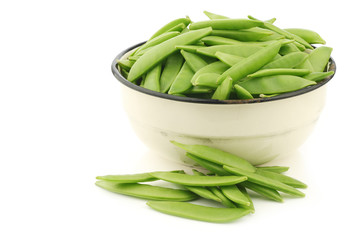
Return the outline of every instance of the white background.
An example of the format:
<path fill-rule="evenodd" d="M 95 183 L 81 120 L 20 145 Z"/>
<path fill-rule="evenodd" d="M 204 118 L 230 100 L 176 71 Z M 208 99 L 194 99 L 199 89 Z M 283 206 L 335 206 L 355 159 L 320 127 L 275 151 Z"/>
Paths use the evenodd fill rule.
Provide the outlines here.
<path fill-rule="evenodd" d="M 124 238 L 169 239 L 198 238 L 215 239 L 237 238 L 242 239 L 325 239 L 329 237 L 345 239 L 359 239 L 359 151 L 359 87 L 359 16 L 355 1 L 225 1 L 120 1 L 15 1 L 0 2 L 0 209 L 0 239 L 120 239 Z M 327 103 L 313 133 L 306 143 L 291 157 L 285 162 L 280 163 L 291 167 L 289 174 L 309 184 L 305 198 L 286 198 L 284 204 L 254 198 L 256 213 L 229 224 L 213 224 L 178 218 L 162 214 L 152 210 L 141 200 L 110 193 L 94 186 L 95 176 L 109 174 L 132 173 L 150 170 L 177 169 L 179 165 L 163 161 L 149 151 L 137 138 L 133 132 L 121 104 L 120 84 L 111 74 L 110 65 L 114 57 L 125 48 L 145 40 L 164 24 L 174 19 L 188 15 L 195 21 L 206 20 L 203 10 L 234 17 L 243 18 L 250 14 L 261 19 L 277 18 L 276 24 L 281 28 L 294 27 L 308 28 L 319 32 L 334 50 L 332 55 L 337 64 L 337 73 L 328 86 Z"/>

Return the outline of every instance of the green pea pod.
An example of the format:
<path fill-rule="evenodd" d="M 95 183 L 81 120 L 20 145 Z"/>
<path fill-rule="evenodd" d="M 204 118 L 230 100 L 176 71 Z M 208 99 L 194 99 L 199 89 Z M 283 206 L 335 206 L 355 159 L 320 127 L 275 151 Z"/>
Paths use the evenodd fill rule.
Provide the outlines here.
<path fill-rule="evenodd" d="M 280 40 L 285 39 L 285 36 L 279 34 L 275 32 L 271 32 L 269 33 L 273 33 L 268 35 L 269 36 L 264 36 L 264 37 L 258 40 L 259 41 L 269 41 Z"/>
<path fill-rule="evenodd" d="M 141 52 L 141 51 L 153 46 L 157 45 L 167 40 L 179 35 L 181 33 L 178 31 L 169 31 L 171 32 L 166 32 L 148 41 L 141 46 L 135 51 L 134 55 L 137 55 L 137 53 Z"/>
<path fill-rule="evenodd" d="M 194 86 L 195 84 L 195 80 L 201 75 L 207 73 L 212 73 L 221 74 L 229 68 L 227 65 L 220 61 L 216 61 L 216 62 L 211 63 L 198 70 L 193 76 L 191 80 L 191 82 Z"/>
<path fill-rule="evenodd" d="M 251 210 L 251 213 L 255 213 L 255 210 L 254 205 L 251 198 L 248 193 L 245 187 L 244 187 L 240 184 L 237 185 L 237 186 L 239 189 L 248 200 L 250 203 L 250 204 L 248 207 L 244 207 L 249 209 Z M 241 206 L 243 207 L 245 206 Z"/>
<path fill-rule="evenodd" d="M 249 93 L 254 94 L 271 94 L 289 92 L 298 90 L 308 86 L 316 84 L 316 82 L 308 80 L 304 78 L 296 76 L 290 75 L 275 75 L 271 76 L 256 78 L 240 82 L 238 82 L 239 85 L 246 89 Z"/>
<path fill-rule="evenodd" d="M 213 92 L 213 88 L 212 88 L 205 86 L 194 86 L 192 87 L 183 93 L 188 94 L 196 94 L 194 95 L 199 94 L 205 94 Z"/>
<path fill-rule="evenodd" d="M 227 165 L 243 169 L 244 170 L 251 172 L 255 172 L 256 168 L 247 161 L 235 155 L 221 150 L 216 148 L 211 147 L 204 145 L 189 145 L 180 143 L 175 141 L 171 141 L 174 145 L 179 147 L 185 150 L 185 151 L 205 160 L 216 163 L 222 165 Z"/>
<path fill-rule="evenodd" d="M 212 99 L 225 100 L 229 99 L 233 86 L 233 81 L 231 77 L 229 75 L 216 89 L 212 97 Z"/>
<path fill-rule="evenodd" d="M 191 80 L 194 74 L 193 70 L 190 67 L 187 62 L 185 62 L 176 77 L 169 89 L 168 94 L 181 94 L 185 92 L 191 88 L 192 86 Z"/>
<path fill-rule="evenodd" d="M 197 49 L 204 48 L 205 48 L 204 46 L 190 45 L 178 45 L 174 47 L 177 47 L 175 48 L 181 50 L 185 50 L 186 52 L 197 53 Z"/>
<path fill-rule="evenodd" d="M 213 30 L 211 34 L 211 35 L 216 36 L 222 37 L 239 41 L 243 41 L 248 42 L 261 40 L 266 37 L 268 37 L 272 35 L 270 32 L 265 32 L 246 30 Z"/>
<path fill-rule="evenodd" d="M 99 180 L 110 181 L 120 183 L 131 183 L 144 182 L 153 181 L 157 180 L 157 179 L 148 173 L 140 173 L 138 174 L 117 175 L 110 175 L 102 176 L 98 176 L 95 178 Z"/>
<path fill-rule="evenodd" d="M 225 176 L 230 174 L 229 173 L 223 169 L 224 168 L 220 165 L 203 159 L 196 156 L 190 153 L 186 153 L 186 156 L 193 160 L 201 166 L 209 171 L 221 176 Z"/>
<path fill-rule="evenodd" d="M 207 65 L 208 65 L 207 62 L 198 55 L 190 52 L 187 52 L 183 50 L 180 51 L 185 60 L 192 70 L 195 72 Z"/>
<path fill-rule="evenodd" d="M 204 206 L 199 205 L 190 203 L 179 202 L 175 202 L 167 201 L 168 202 L 160 201 L 150 201 L 146 204 L 154 209 L 163 213 L 185 218 L 202 221 L 211 222 L 221 223 L 233 221 L 251 213 L 251 210 L 247 209 L 239 208 L 220 208 Z"/>
<path fill-rule="evenodd" d="M 156 200 L 183 201 L 187 201 L 192 200 L 197 198 L 197 196 L 191 192 L 186 190 L 175 189 L 156 186 L 149 185 L 145 184 L 131 183 L 119 183 L 107 181 L 96 181 L 96 185 L 102 188 L 112 192 L 130 196 L 146 199 L 152 200 Z"/>
<path fill-rule="evenodd" d="M 150 40 L 164 33 L 169 31 L 170 29 L 179 24 L 182 23 L 186 26 L 188 26 L 190 24 L 191 20 L 187 17 L 186 18 L 182 18 L 176 19 L 168 23 L 161 28 L 148 39 Z"/>
<path fill-rule="evenodd" d="M 287 185 L 277 180 L 254 173 L 248 172 L 241 169 L 236 169 L 238 168 L 230 167 L 225 165 L 223 166 L 225 170 L 236 175 L 248 177 L 248 181 L 251 182 L 283 192 L 294 196 L 303 197 L 305 196 L 305 194 L 293 187 Z"/>
<path fill-rule="evenodd" d="M 208 18 L 212 20 L 219 19 L 229 19 L 228 17 L 212 13 L 207 11 L 203 11 L 203 12 Z"/>
<path fill-rule="evenodd" d="M 160 78 L 160 91 L 163 93 L 167 92 L 174 81 L 176 77 L 183 65 L 184 60 L 182 56 L 179 52 L 175 52 L 167 58 Z"/>
<path fill-rule="evenodd" d="M 241 186 L 245 187 L 253 191 L 266 198 L 279 202 L 283 202 L 283 199 L 277 190 L 270 188 L 254 183 L 248 181 L 243 183 L 242 182 Z"/>
<path fill-rule="evenodd" d="M 281 42 L 274 42 L 251 55 L 242 61 L 234 65 L 226 71 L 219 77 L 218 82 L 220 83 L 225 80 L 226 76 L 230 76 L 233 80 L 235 82 L 258 70 L 272 60 L 277 54 L 281 46 Z"/>
<path fill-rule="evenodd" d="M 282 173 L 288 171 L 289 167 L 281 166 L 263 166 L 261 167 L 257 167 L 257 169 L 261 169 L 261 170 L 274 172 L 278 173 Z"/>
<path fill-rule="evenodd" d="M 304 76 L 310 73 L 310 70 L 306 69 L 302 69 L 284 68 L 275 68 L 273 69 L 266 69 L 260 70 L 252 74 L 249 74 L 247 77 L 253 78 L 269 76 L 278 75 L 289 75 L 300 76 Z M 310 78 L 309 80 L 311 80 Z"/>
<path fill-rule="evenodd" d="M 219 51 L 215 53 L 215 56 L 221 61 L 230 67 L 244 60 L 246 58 L 239 56 L 230 54 L 221 52 L 219 52 Z"/>
<path fill-rule="evenodd" d="M 233 202 L 229 199 L 222 193 L 218 187 L 209 187 L 210 191 L 212 191 L 214 195 L 216 195 L 220 200 L 221 198 L 221 202 L 225 207 L 230 208 L 237 208 L 237 207 L 234 202 Z"/>
<path fill-rule="evenodd" d="M 332 50 L 332 48 L 324 46 L 322 46 L 315 49 L 311 52 L 309 56 L 309 60 L 314 70 L 314 72 L 323 72 L 325 69 L 329 61 Z"/>
<path fill-rule="evenodd" d="M 317 33 L 311 30 L 306 29 L 294 28 L 287 28 L 285 30 L 291 33 L 300 37 L 306 41 L 310 44 L 326 44 L 326 41 Z"/>
<path fill-rule="evenodd" d="M 237 84 L 234 85 L 235 92 L 239 100 L 240 99 L 253 99 L 254 97 L 244 88 Z"/>
<path fill-rule="evenodd" d="M 273 42 L 253 42 L 255 41 L 250 42 L 246 42 L 235 40 L 236 39 L 227 38 L 219 36 L 207 36 L 201 39 L 206 45 L 210 46 L 219 45 L 233 45 L 252 46 L 256 46 L 263 47 L 268 45 Z"/>
<path fill-rule="evenodd" d="M 152 172 L 151 175 L 159 179 L 170 182 L 187 186 L 220 186 L 231 185 L 239 183 L 244 181 L 248 179 L 246 177 L 230 176 L 201 176 L 182 174 L 178 173 L 162 172 Z"/>
<path fill-rule="evenodd" d="M 309 56 L 307 53 L 299 52 L 293 52 L 295 53 L 290 53 L 278 59 L 272 61 L 265 65 L 262 69 L 266 69 L 283 68 L 292 68 L 304 62 Z"/>
<path fill-rule="evenodd" d="M 304 78 L 312 81 L 318 82 L 334 74 L 334 71 L 331 71 L 327 72 L 315 72 L 309 73 L 309 74 L 304 76 Z"/>
<path fill-rule="evenodd" d="M 220 189 L 223 194 L 229 199 L 232 201 L 241 205 L 248 206 L 250 206 L 250 203 L 248 199 L 239 189 L 236 185 L 230 185 L 228 186 L 221 186 Z"/>
<path fill-rule="evenodd" d="M 153 67 L 162 61 L 177 50 L 175 47 L 177 45 L 184 45 L 193 43 L 207 35 L 211 33 L 212 29 L 210 28 L 203 29 L 192 31 L 179 35 L 159 44 L 153 47 L 138 59 L 134 64 L 130 70 L 128 80 L 131 82 L 133 82 L 139 78 Z"/>
<path fill-rule="evenodd" d="M 260 169 L 257 169 L 257 173 L 263 176 L 271 178 L 279 181 L 295 188 L 307 188 L 307 185 L 304 183 L 298 180 L 288 176 L 282 174 L 264 170 Z"/>
<path fill-rule="evenodd" d="M 298 52 L 300 51 L 296 46 L 294 43 L 288 43 L 290 44 L 283 45 L 280 49 L 279 51 L 280 55 L 286 55 L 294 52 Z"/>
<path fill-rule="evenodd" d="M 194 84 L 196 85 L 194 86 L 203 86 L 212 88 L 216 89 L 218 87 L 217 80 L 217 79 L 220 75 L 221 74 L 213 73 L 206 73 L 199 75 L 196 79 Z"/>
<path fill-rule="evenodd" d="M 134 63 L 134 62 L 127 59 L 122 59 L 124 60 L 117 60 L 117 63 L 120 68 L 125 70 L 128 71 L 129 71 Z"/>
<path fill-rule="evenodd" d="M 201 48 L 197 49 L 197 53 L 216 58 L 215 53 L 217 52 L 221 52 L 239 56 L 244 57 L 248 57 L 258 51 L 262 49 L 264 47 L 249 45 L 251 46 L 239 45 L 215 45 L 217 46 L 212 46 L 204 48 Z"/>
<path fill-rule="evenodd" d="M 217 202 L 221 202 L 221 199 L 214 194 L 213 192 L 208 189 L 204 187 L 194 186 L 184 186 L 186 189 L 194 193 L 203 198 L 213 200 Z"/>
<path fill-rule="evenodd" d="M 156 66 L 147 73 L 145 78 L 143 87 L 154 91 L 160 92 L 160 77 L 162 68 L 162 64 L 159 64 Z"/>
<path fill-rule="evenodd" d="M 181 32 L 185 29 L 187 25 L 184 24 L 184 23 L 180 23 L 171 28 L 166 32 L 170 32 L 175 31 Z"/>
<path fill-rule="evenodd" d="M 202 29 L 203 28 L 210 27 L 213 29 L 228 30 L 232 30 L 247 29 L 255 27 L 261 26 L 264 24 L 260 21 L 247 19 L 213 19 L 215 20 L 202 21 L 196 22 L 189 25 L 189 29 L 192 30 Z"/>

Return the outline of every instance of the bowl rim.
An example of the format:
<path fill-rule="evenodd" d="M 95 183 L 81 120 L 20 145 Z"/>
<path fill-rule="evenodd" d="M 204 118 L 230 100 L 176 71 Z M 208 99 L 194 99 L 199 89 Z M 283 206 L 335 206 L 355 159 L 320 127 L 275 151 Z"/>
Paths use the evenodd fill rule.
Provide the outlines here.
<path fill-rule="evenodd" d="M 277 95 L 278 96 L 260 98 L 248 99 L 216 100 L 218 99 L 207 99 L 188 97 L 177 96 L 159 92 L 153 91 L 139 86 L 129 81 L 118 71 L 117 66 L 117 60 L 121 59 L 125 54 L 146 42 L 141 42 L 130 47 L 120 52 L 114 59 L 111 66 L 111 70 L 116 79 L 124 85 L 136 91 L 156 97 L 162 98 L 170 100 L 186 102 L 192 103 L 211 104 L 243 104 L 258 103 L 267 102 L 285 99 L 295 97 L 303 94 L 308 93 L 316 89 L 321 87 L 327 83 L 332 79 L 336 72 L 336 66 L 335 62 L 331 56 L 329 62 L 329 67 L 328 71 L 334 71 L 334 74 L 328 77 L 314 85 L 311 85 L 301 89 L 294 91 Z"/>

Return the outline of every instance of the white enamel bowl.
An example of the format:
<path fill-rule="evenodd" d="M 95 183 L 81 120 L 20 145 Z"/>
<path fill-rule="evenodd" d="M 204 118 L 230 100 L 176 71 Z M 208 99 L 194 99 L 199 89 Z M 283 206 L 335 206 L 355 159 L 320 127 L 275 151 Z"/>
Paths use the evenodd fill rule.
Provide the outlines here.
<path fill-rule="evenodd" d="M 152 150 L 157 152 L 160 156 L 173 161 L 180 161 L 188 165 L 193 165 L 192 161 L 185 156 L 185 152 L 171 144 L 170 139 L 187 144 L 202 144 L 218 148 L 240 156 L 255 165 L 265 163 L 278 158 L 283 158 L 291 154 L 301 146 L 311 133 L 324 106 L 326 94 L 326 84 L 332 77 L 326 79 L 315 85 L 293 92 L 280 95 L 275 97 L 249 100 L 228 100 L 224 101 L 207 99 L 200 99 L 181 97 L 160 93 L 145 89 L 127 81 L 117 70 L 117 59 L 126 58 L 131 50 L 136 48 L 139 44 L 120 53 L 113 62 L 112 71 L 115 77 L 120 81 L 124 108 L 127 113 L 133 128 L 138 137 Z M 331 59 L 329 63 L 329 70 L 336 71 L 335 62 Z"/>

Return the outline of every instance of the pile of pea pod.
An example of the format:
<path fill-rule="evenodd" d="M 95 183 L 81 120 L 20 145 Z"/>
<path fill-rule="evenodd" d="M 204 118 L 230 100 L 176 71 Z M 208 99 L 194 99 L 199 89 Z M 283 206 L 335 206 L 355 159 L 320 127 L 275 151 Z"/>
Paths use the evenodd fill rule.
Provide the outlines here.
<path fill-rule="evenodd" d="M 263 198 L 279 202 L 283 202 L 283 197 L 279 192 L 298 197 L 303 197 L 306 195 L 296 188 L 305 188 L 308 186 L 300 181 L 283 174 L 290 168 L 282 166 L 255 167 L 247 161 L 237 156 L 218 149 L 203 145 L 188 145 L 173 141 L 174 145 L 186 151 L 186 155 L 204 169 L 205 173 L 192 169 L 193 174 L 187 174 L 183 170 L 150 172 L 134 174 L 120 175 L 112 175 L 98 176 L 96 185 L 111 192 L 117 193 L 149 200 L 146 204 L 156 210 L 166 214 L 202 221 L 222 223 L 233 221 L 256 211 L 247 189 Z M 144 182 L 149 182 L 160 180 L 175 184 L 179 187 L 173 188 L 141 183 Z M 216 201 L 211 206 L 200 204 L 190 203 L 189 201 L 201 198 Z"/>
<path fill-rule="evenodd" d="M 313 85 L 335 73 L 327 70 L 332 48 L 324 46 L 320 46 L 314 49 L 313 44 L 325 44 L 324 40 L 314 31 L 296 28 L 282 29 L 274 25 L 275 18 L 265 21 L 261 21 L 251 16 L 246 19 L 231 19 L 227 17 L 204 11 L 210 20 L 196 22 L 192 22 L 189 17 L 176 19 L 161 28 L 145 43 L 132 52 L 127 59 L 119 59 L 117 66 L 121 74 L 129 81 L 147 89 L 177 96 L 224 100 L 231 99 L 248 99 L 274 96 L 283 93 L 295 91 Z"/>

